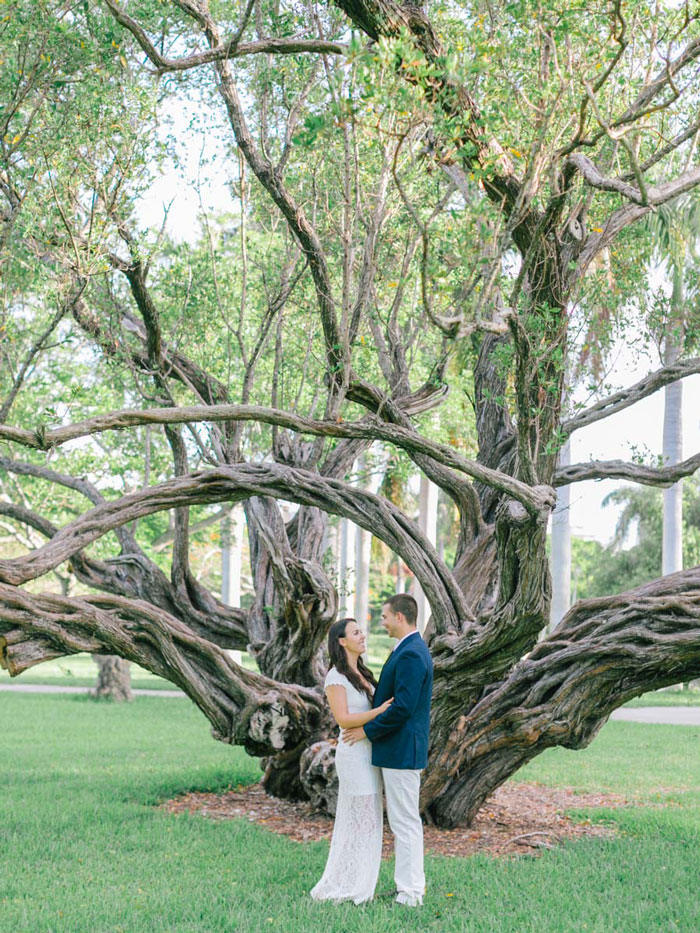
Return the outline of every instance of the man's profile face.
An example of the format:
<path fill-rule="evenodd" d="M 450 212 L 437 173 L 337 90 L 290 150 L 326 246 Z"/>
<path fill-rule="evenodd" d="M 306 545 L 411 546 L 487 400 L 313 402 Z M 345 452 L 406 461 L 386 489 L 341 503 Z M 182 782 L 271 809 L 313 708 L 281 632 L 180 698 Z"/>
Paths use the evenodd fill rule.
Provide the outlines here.
<path fill-rule="evenodd" d="M 383 604 L 381 612 L 381 624 L 389 636 L 393 638 L 399 637 L 403 615 L 400 613 L 394 613 L 388 604 Z"/>

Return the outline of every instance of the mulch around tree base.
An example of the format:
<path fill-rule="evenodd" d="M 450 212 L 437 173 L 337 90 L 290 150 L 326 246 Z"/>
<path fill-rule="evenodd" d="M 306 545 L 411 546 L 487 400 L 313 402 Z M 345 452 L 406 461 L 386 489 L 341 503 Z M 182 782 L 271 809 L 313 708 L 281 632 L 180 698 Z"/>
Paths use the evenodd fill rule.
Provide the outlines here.
<path fill-rule="evenodd" d="M 633 803 L 622 796 L 613 794 L 575 793 L 572 789 L 553 788 L 533 783 L 508 782 L 496 791 L 478 814 L 471 827 L 461 826 L 451 830 L 424 826 L 425 850 L 441 855 L 463 857 L 478 853 L 501 855 L 532 854 L 544 848 L 552 848 L 566 840 L 590 837 L 613 837 L 617 831 L 610 824 L 575 821 L 563 811 L 594 808 L 615 808 Z M 207 793 L 188 793 L 162 804 L 161 808 L 173 814 L 191 812 L 215 819 L 241 818 L 256 823 L 273 832 L 285 835 L 301 843 L 331 838 L 333 819 L 312 812 L 309 804 L 269 797 L 260 785 L 256 784 L 219 794 Z M 387 825 L 384 837 L 384 858 L 393 854 L 393 839 Z"/>

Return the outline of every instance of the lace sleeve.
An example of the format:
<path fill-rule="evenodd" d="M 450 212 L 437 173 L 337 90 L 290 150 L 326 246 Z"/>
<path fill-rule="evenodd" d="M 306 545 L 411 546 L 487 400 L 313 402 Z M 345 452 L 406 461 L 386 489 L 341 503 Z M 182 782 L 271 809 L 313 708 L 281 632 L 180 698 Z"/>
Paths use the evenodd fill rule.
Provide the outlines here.
<path fill-rule="evenodd" d="M 348 684 L 347 678 L 333 667 L 327 673 L 324 684 L 324 689 L 329 686 L 341 686 L 347 688 Z"/>

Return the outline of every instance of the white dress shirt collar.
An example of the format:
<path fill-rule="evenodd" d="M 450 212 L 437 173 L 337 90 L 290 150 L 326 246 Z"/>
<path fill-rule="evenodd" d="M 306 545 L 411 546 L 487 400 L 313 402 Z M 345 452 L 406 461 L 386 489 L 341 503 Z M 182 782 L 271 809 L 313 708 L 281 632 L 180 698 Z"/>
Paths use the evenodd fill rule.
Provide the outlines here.
<path fill-rule="evenodd" d="M 401 643 L 410 637 L 419 633 L 417 629 L 415 629 L 404 636 L 395 644 L 392 650 L 392 653 L 395 652 Z"/>

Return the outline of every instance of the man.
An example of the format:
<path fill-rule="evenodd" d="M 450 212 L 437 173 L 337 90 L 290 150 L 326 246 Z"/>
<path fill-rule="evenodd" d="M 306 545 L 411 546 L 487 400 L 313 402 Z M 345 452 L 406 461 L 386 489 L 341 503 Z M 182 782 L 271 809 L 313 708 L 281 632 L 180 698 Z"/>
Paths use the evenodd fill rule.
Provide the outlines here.
<path fill-rule="evenodd" d="M 395 878 L 398 903 L 413 906 L 421 905 L 425 887 L 423 848 L 423 829 L 419 809 L 420 773 L 427 765 L 430 706 L 433 680 L 433 668 L 431 656 L 416 627 L 417 605 L 413 596 L 397 593 L 382 606 L 382 625 L 389 635 L 398 640 L 384 666 L 373 699 L 374 709 L 393 696 L 395 701 L 386 711 L 363 727 L 344 730 L 343 738 L 351 744 L 366 737 L 372 744 L 372 764 L 381 768 L 386 797 L 389 823 L 395 841 Z"/>

